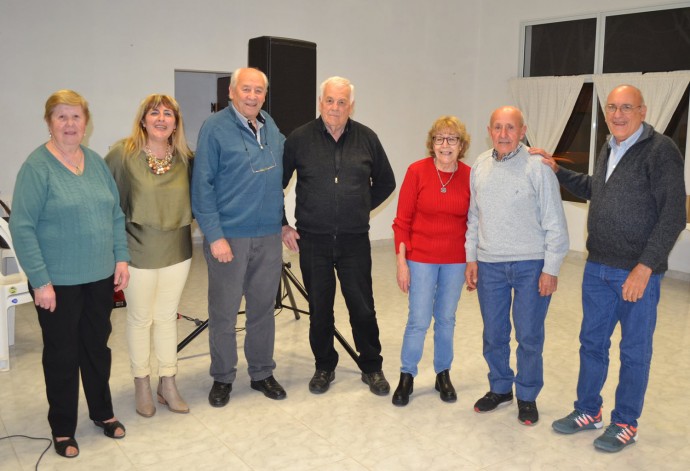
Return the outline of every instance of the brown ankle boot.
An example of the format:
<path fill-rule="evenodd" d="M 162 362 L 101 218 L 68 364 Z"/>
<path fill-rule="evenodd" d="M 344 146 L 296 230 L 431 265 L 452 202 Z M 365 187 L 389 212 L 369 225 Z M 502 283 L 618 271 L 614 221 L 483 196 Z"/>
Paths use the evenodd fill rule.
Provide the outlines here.
<path fill-rule="evenodd" d="M 157 393 L 158 402 L 167 406 L 170 411 L 177 413 L 189 413 L 189 408 L 185 401 L 180 396 L 177 389 L 174 376 L 160 377 Z"/>
<path fill-rule="evenodd" d="M 150 376 L 142 377 L 134 377 L 136 412 L 143 417 L 151 417 L 155 414 L 156 410 L 152 397 L 152 391 L 150 385 Z"/>

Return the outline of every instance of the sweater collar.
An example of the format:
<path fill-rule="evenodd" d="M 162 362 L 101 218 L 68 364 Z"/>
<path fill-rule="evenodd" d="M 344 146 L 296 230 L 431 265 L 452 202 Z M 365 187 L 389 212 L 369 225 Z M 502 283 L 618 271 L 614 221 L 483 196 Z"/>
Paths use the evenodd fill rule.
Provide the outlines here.
<path fill-rule="evenodd" d="M 330 136 L 330 134 L 321 116 L 317 118 L 320 124 L 319 127 L 320 131 L 329 136 Z M 351 123 L 351 119 L 349 117 L 348 119 L 343 130 L 342 136 L 349 132 Z"/>

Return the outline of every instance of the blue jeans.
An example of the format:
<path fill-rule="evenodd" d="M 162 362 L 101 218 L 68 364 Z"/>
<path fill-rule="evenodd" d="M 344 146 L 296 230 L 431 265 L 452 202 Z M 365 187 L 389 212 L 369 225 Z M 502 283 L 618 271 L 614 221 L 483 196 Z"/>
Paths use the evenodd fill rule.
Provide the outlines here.
<path fill-rule="evenodd" d="M 491 391 L 500 394 L 510 393 L 515 382 L 517 398 L 524 401 L 535 401 L 543 385 L 543 360 L 542 356 L 545 333 L 544 323 L 551 297 L 539 295 L 538 283 L 543 267 L 543 259 L 495 263 L 479 262 L 477 286 L 479 302 L 484 325 L 483 338 L 483 353 L 489 367 L 488 377 Z M 510 367 L 510 350 L 511 328 L 510 315 L 511 304 L 517 344 L 517 376 Z"/>
<path fill-rule="evenodd" d="M 621 364 L 614 408 L 611 414 L 611 422 L 637 426 L 637 420 L 641 414 L 648 382 L 652 353 L 652 344 L 656 321 L 662 275 L 652 275 L 641 299 L 636 302 L 625 302 L 622 297 L 622 286 L 631 271 L 611 267 L 596 263 L 586 262 L 582 286 L 583 317 L 580 335 L 580 368 L 575 409 L 593 415 L 598 414 L 603 402 L 600 394 L 607 377 L 609 361 L 610 338 L 617 323 L 621 325 L 620 357 Z"/>
<path fill-rule="evenodd" d="M 434 321 L 434 371 L 439 373 L 450 368 L 453 360 L 453 342 L 456 312 L 464 279 L 465 263 L 449 264 L 432 264 L 407 261 L 410 272 L 409 313 L 401 353 L 401 372 L 416 376 L 418 371 L 417 366 L 422 356 L 425 337 L 433 315 Z"/>

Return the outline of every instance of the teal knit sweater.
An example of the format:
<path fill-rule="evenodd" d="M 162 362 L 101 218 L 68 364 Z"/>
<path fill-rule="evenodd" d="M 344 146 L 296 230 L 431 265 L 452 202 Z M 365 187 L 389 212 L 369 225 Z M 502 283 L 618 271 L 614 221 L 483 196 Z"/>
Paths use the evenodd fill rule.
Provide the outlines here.
<path fill-rule="evenodd" d="M 129 261 L 123 213 L 120 209 L 118 191 L 110 171 L 98 154 L 82 146 L 85 162 L 83 175 L 77 176 L 64 167 L 47 149 L 44 144 L 31 153 L 20 169 L 15 186 L 9 225 L 17 257 L 31 284 L 36 288 L 50 282 L 55 285 L 77 285 L 104 279 L 113 274 L 116 262 Z"/>

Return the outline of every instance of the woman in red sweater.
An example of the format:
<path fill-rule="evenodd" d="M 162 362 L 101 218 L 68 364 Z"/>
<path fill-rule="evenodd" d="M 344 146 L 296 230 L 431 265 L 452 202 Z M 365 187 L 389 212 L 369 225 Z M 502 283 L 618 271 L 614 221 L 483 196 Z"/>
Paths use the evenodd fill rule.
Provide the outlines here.
<path fill-rule="evenodd" d="M 453 342 L 456 311 L 464 279 L 465 261 L 465 235 L 470 196 L 470 167 L 460 161 L 469 147 L 470 138 L 463 123 L 453 116 L 442 116 L 435 121 L 428 133 L 426 145 L 430 156 L 410 165 L 400 190 L 397 213 L 393 226 L 397 259 L 397 281 L 401 290 L 409 295 L 409 313 L 402 346 L 400 382 L 392 398 L 393 405 L 406 406 L 413 389 L 413 379 L 423 352 L 424 340 L 433 316 L 434 320 L 434 368 L 437 373 L 435 387 L 443 401 L 454 402 L 457 398 L 449 373 L 453 357 Z"/>

